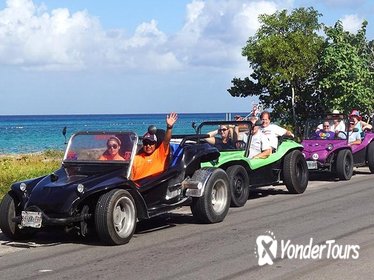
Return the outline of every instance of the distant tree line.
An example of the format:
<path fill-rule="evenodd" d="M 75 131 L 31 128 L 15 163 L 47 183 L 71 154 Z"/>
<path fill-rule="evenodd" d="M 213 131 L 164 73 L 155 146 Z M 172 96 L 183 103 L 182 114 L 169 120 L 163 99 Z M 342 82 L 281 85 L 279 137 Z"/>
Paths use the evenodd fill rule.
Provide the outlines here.
<path fill-rule="evenodd" d="M 260 15 L 259 20 L 261 25 L 254 36 L 250 37 L 242 51 L 242 55 L 246 57 L 253 72 L 246 78 L 233 78 L 231 88 L 227 91 L 234 97 L 258 96 L 261 104 L 266 108 L 270 108 L 274 117 L 297 128 L 311 115 L 338 110 L 342 113 L 348 113 L 353 109 L 357 109 L 363 114 L 372 114 L 374 110 L 374 41 L 366 40 L 366 29 L 368 22 L 364 21 L 359 31 L 355 34 L 343 30 L 342 22 L 338 21 L 333 27 L 329 27 L 318 21 L 321 14 L 313 8 L 298 8 L 289 13 L 285 10 L 279 11 L 271 15 Z"/>

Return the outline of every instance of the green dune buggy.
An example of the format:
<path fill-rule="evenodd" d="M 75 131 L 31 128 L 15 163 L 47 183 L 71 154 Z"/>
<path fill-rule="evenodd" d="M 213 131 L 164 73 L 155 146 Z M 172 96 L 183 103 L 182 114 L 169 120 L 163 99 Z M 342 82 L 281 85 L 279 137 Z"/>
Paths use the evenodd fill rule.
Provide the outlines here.
<path fill-rule="evenodd" d="M 250 121 L 210 121 L 201 123 L 196 129 L 198 135 L 202 135 L 199 141 L 206 141 L 208 131 L 214 130 L 220 125 L 225 125 L 232 128 L 239 125 L 239 134 L 232 147 L 221 149 L 219 158 L 208 162 L 202 163 L 202 167 L 218 167 L 224 169 L 229 177 L 231 192 L 231 206 L 238 207 L 244 206 L 248 198 L 250 188 L 254 188 L 262 186 L 274 185 L 282 183 L 285 184 L 289 192 L 295 194 L 299 194 L 304 192 L 308 184 L 309 173 L 306 161 L 302 153 L 303 146 L 289 138 L 279 138 L 277 149 L 267 159 L 248 159 L 251 137 L 251 132 L 254 127 Z M 248 136 L 244 140 L 240 138 L 241 133 Z"/>

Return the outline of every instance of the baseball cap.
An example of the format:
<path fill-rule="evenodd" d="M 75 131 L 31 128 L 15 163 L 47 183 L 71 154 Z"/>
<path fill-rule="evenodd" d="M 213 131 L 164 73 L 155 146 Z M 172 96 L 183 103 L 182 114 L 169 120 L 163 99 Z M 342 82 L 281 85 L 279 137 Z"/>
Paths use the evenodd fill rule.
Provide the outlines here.
<path fill-rule="evenodd" d="M 146 133 L 145 133 L 142 140 L 143 142 L 147 140 L 147 141 L 156 142 L 157 142 L 157 138 L 155 134 L 152 134 L 148 132 Z"/>

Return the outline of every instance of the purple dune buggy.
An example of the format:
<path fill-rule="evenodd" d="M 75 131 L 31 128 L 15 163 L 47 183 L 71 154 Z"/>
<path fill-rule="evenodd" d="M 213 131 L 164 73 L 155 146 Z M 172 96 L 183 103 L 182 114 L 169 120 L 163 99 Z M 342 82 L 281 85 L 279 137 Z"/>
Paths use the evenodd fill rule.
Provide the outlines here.
<path fill-rule="evenodd" d="M 361 133 L 361 144 L 352 145 L 348 143 L 348 125 L 349 127 L 348 117 L 341 114 L 328 114 L 323 118 L 317 118 L 309 120 L 306 125 L 304 133 L 304 139 L 301 144 L 304 146 L 303 152 L 306 159 L 309 171 L 326 171 L 331 172 L 341 180 L 349 180 L 353 173 L 353 167 L 357 167 L 368 166 L 371 172 L 374 173 L 374 128 L 369 131 L 365 131 Z M 333 129 L 334 125 L 339 125 L 338 131 Z M 327 121 L 329 125 L 329 130 L 327 127 Z"/>

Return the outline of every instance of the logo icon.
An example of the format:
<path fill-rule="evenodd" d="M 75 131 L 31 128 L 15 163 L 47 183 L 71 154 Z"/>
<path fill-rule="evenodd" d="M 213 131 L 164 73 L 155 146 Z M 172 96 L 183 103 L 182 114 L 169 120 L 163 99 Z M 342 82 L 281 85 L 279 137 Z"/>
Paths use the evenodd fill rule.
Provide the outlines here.
<path fill-rule="evenodd" d="M 269 231 L 266 231 L 264 235 L 259 235 L 256 240 L 256 244 L 255 253 L 258 259 L 258 266 L 262 266 L 266 264 L 271 265 L 273 264 L 273 260 L 276 258 L 277 252 L 278 243 L 273 232 Z"/>

